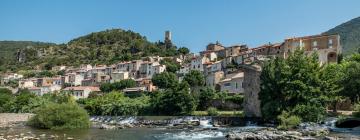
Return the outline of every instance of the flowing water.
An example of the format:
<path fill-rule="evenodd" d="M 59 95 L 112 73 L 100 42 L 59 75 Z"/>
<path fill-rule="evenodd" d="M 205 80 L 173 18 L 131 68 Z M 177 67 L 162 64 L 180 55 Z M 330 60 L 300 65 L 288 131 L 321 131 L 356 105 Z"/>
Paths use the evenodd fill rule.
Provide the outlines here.
<path fill-rule="evenodd" d="M 66 139 L 70 137 L 77 139 L 94 140 L 162 140 L 195 140 L 199 139 L 214 140 L 220 140 L 225 139 L 225 137 L 229 132 L 238 131 L 236 132 L 254 130 L 262 128 L 251 122 L 247 122 L 247 126 L 239 127 L 225 127 L 215 128 L 213 127 L 211 118 L 201 117 L 184 117 L 182 118 L 175 118 L 168 121 L 170 125 L 181 123 L 185 120 L 190 121 L 194 120 L 198 120 L 200 124 L 198 127 L 191 129 L 184 128 L 182 129 L 168 129 L 164 126 L 165 127 L 149 128 L 132 128 L 112 130 L 106 130 L 97 128 L 93 128 L 84 130 L 78 130 L 62 131 L 48 130 L 36 129 L 24 126 L 20 126 L 9 129 L 0 129 L 0 134 L 10 135 L 31 134 L 38 136 L 42 135 L 41 139 L 46 139 L 52 135 L 59 137 L 56 139 Z M 360 139 L 360 130 L 342 129 L 337 128 L 332 124 L 336 121 L 332 120 L 325 123 L 322 127 L 329 127 L 333 132 L 329 135 L 340 137 L 344 139 Z M 115 119 L 111 119 L 104 117 L 102 121 L 105 121 L 109 123 L 123 124 L 130 123 L 136 123 L 138 120 L 134 117 L 122 117 Z M 99 118 L 92 118 L 92 122 L 98 119 L 99 122 Z"/>

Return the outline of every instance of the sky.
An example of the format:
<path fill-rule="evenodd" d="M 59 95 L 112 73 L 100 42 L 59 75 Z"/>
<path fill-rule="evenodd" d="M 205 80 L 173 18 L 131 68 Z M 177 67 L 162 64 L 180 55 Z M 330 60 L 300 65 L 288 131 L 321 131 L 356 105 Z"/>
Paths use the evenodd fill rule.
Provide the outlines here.
<path fill-rule="evenodd" d="M 145 36 L 151 41 L 164 40 L 164 31 L 169 30 L 172 32 L 172 41 L 179 47 L 184 46 L 189 48 L 193 52 L 198 52 L 205 49 L 207 44 L 218 41 L 226 46 L 238 44 L 246 44 L 250 47 L 256 47 L 263 44 L 281 42 L 286 38 L 300 36 L 319 34 L 340 24 L 347 21 L 360 16 L 360 0 L 0 0 L 0 40 L 17 40 L 38 41 L 60 43 L 66 43 L 72 39 L 93 32 L 101 31 L 107 29 L 118 28 L 135 31 Z"/>

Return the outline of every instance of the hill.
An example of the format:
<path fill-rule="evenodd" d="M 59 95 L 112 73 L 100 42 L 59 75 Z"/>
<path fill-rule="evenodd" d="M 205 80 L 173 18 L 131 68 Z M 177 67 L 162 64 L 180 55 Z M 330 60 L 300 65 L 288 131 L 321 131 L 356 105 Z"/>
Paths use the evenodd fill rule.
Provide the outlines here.
<path fill-rule="evenodd" d="M 357 52 L 358 48 L 360 48 L 360 16 L 349 21 L 339 25 L 332 29 L 331 29 L 324 33 L 325 34 L 339 34 L 341 39 L 341 44 L 343 48 L 343 54 L 346 55 L 353 53 L 353 52 Z"/>
<path fill-rule="evenodd" d="M 178 54 L 176 46 L 166 47 L 163 42 L 150 42 L 144 36 L 129 30 L 128 31 L 120 29 L 112 29 L 98 32 L 94 32 L 74 39 L 65 44 L 61 44 L 59 45 L 50 43 L 45 45 L 32 45 L 33 47 L 25 47 L 30 45 L 18 45 L 23 47 L 15 47 L 8 45 L 4 45 L 5 47 L 0 49 L 4 52 L 12 51 L 7 55 L 12 59 L 7 60 L 7 64 L 0 65 L 3 71 L 6 69 L 12 71 L 38 69 L 50 69 L 54 66 L 59 65 L 78 66 L 82 64 L 113 64 L 120 61 L 126 61 L 138 59 L 142 57 L 155 55 L 164 56 L 173 56 Z M 18 49 L 22 49 L 19 54 L 15 55 Z M 19 61 L 18 57 L 23 58 Z M 19 41 L 14 43 L 20 43 Z"/>
<path fill-rule="evenodd" d="M 0 41 L 0 67 L 0 71 L 4 70 L 6 68 L 2 67 L 1 66 L 3 65 L 7 65 L 14 62 L 16 58 L 15 55 L 16 54 L 18 50 L 35 47 L 43 47 L 55 45 L 57 44 L 51 43 L 40 42 L 28 41 Z"/>

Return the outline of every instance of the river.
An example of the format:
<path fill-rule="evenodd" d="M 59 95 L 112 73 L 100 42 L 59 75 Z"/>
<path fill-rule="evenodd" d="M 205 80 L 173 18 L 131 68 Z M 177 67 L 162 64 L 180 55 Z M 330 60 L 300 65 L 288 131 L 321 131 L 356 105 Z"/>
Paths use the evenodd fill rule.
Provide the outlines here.
<path fill-rule="evenodd" d="M 216 140 L 220 140 L 225 139 L 225 136 L 230 132 L 239 132 L 259 129 L 264 127 L 260 127 L 253 124 L 248 124 L 247 126 L 237 127 L 218 127 L 214 129 L 208 120 L 201 121 L 199 126 L 192 128 L 173 129 L 169 129 L 169 127 L 165 126 L 146 128 L 148 127 L 118 129 L 110 130 L 100 129 L 97 127 L 93 127 L 89 129 L 79 130 L 65 130 L 61 131 L 57 130 L 51 130 L 37 129 L 26 126 L 19 125 L 6 129 L 0 129 L 0 134 L 7 136 L 24 135 L 32 135 L 41 139 L 47 139 L 50 137 L 56 137 L 53 139 L 62 139 L 60 140 L 71 138 L 85 140 L 149 140 L 186 140 L 197 139 Z M 338 137 L 347 140 L 345 139 L 353 140 L 360 139 L 360 130 L 341 129 L 335 128 L 329 128 L 334 131 L 330 132 L 330 136 Z"/>

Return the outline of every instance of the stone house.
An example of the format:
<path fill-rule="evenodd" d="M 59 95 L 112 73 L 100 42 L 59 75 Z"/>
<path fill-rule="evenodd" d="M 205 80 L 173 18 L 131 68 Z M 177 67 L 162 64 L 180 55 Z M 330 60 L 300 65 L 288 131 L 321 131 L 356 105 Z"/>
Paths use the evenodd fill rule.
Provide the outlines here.
<path fill-rule="evenodd" d="M 19 80 L 19 84 L 18 87 L 22 89 L 26 88 L 30 88 L 38 86 L 37 85 L 37 79 L 36 78 L 33 78 L 29 79 L 25 79 Z"/>
<path fill-rule="evenodd" d="M 99 87 L 87 86 L 79 86 L 75 87 L 68 87 L 62 90 L 70 94 L 76 98 L 74 99 L 87 98 L 91 92 L 100 92 L 100 91 Z"/>
<path fill-rule="evenodd" d="M 209 87 L 215 88 L 215 87 L 224 77 L 224 72 L 222 71 L 219 71 L 211 73 L 206 76 L 205 77 L 205 85 Z"/>
<path fill-rule="evenodd" d="M 190 71 L 191 70 L 197 70 L 203 72 L 204 70 L 204 65 L 202 65 L 208 62 L 210 62 L 209 58 L 201 56 L 196 56 L 198 57 L 194 57 L 191 61 Z"/>
<path fill-rule="evenodd" d="M 121 71 L 117 72 L 112 72 L 110 77 L 111 77 L 110 83 L 118 82 L 125 79 L 129 79 L 129 72 L 125 71 Z"/>
<path fill-rule="evenodd" d="M 284 43 L 284 47 L 285 57 L 289 56 L 288 55 L 288 52 L 293 52 L 296 48 L 300 48 L 299 47 L 304 49 L 306 54 L 311 54 L 315 52 L 318 53 L 320 63 L 323 64 L 329 63 L 333 63 L 338 61 L 338 55 L 342 53 L 342 48 L 340 44 L 340 36 L 338 35 L 312 35 L 314 36 L 309 36 L 293 38 L 285 39 Z"/>
<path fill-rule="evenodd" d="M 244 80 L 244 73 L 240 71 L 237 72 L 229 74 L 226 74 L 225 79 L 221 80 L 218 84 L 219 88 L 220 91 L 229 93 L 234 94 L 243 94 L 244 92 L 243 84 Z"/>

